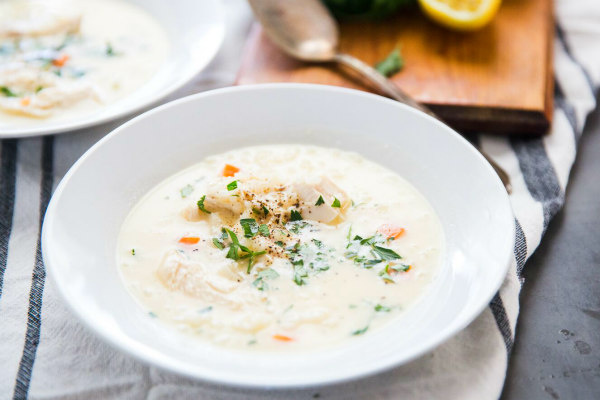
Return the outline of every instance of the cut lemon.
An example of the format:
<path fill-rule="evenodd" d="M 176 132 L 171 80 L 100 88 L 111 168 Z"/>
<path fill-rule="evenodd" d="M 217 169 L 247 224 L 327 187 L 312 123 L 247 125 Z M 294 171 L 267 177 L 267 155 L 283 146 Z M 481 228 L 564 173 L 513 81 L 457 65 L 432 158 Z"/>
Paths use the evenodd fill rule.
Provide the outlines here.
<path fill-rule="evenodd" d="M 442 25 L 455 30 L 468 31 L 480 29 L 489 23 L 495 16 L 501 4 L 501 0 L 418 0 L 422 9 L 428 17 Z"/>

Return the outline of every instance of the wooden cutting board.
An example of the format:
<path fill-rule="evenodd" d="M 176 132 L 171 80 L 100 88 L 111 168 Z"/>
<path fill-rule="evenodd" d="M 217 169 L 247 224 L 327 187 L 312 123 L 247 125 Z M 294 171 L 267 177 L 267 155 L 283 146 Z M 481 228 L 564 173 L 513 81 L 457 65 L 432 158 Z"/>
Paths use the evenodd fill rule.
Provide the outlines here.
<path fill-rule="evenodd" d="M 351 54 L 372 65 L 386 57 L 394 48 L 399 47 L 405 61 L 405 68 L 392 78 L 394 82 L 418 100 L 427 104 L 449 124 L 459 131 L 472 131 L 508 134 L 541 134 L 547 131 L 552 119 L 553 93 L 552 50 L 554 32 L 553 7 L 551 0 L 504 0 L 501 9 L 493 22 L 482 30 L 474 33 L 455 33 L 427 21 L 418 8 L 403 12 L 392 18 L 381 21 L 344 21 L 340 27 L 341 36 L 340 43 L 341 51 Z M 366 90 L 373 90 L 352 73 L 332 64 L 307 64 L 291 59 L 273 45 L 257 23 L 249 36 L 237 82 L 243 84 L 274 82 L 298 82 L 328 84 Z"/>

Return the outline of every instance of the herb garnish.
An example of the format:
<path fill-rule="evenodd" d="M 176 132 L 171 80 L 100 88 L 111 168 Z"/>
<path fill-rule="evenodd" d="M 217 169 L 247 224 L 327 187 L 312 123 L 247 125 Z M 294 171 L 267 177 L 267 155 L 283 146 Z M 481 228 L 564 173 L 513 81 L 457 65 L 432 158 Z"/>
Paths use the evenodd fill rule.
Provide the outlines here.
<path fill-rule="evenodd" d="M 131 249 L 131 255 L 135 256 L 136 254 L 135 249 Z"/>
<path fill-rule="evenodd" d="M 118 53 L 116 53 L 111 43 L 109 42 L 106 43 L 105 54 L 110 57 L 118 55 Z"/>
<path fill-rule="evenodd" d="M 269 209 L 265 206 L 263 204 L 262 208 L 265 218 L 269 213 Z"/>
<path fill-rule="evenodd" d="M 299 234 L 302 229 L 306 228 L 309 224 L 308 222 L 301 220 L 303 221 L 295 221 L 289 222 L 285 225 L 287 229 L 291 232 L 295 234 Z"/>
<path fill-rule="evenodd" d="M 352 332 L 352 335 L 357 336 L 357 335 L 361 335 L 363 334 L 368 330 L 369 326 L 368 325 L 363 328 Z"/>
<path fill-rule="evenodd" d="M 380 247 L 382 246 L 373 245 L 373 249 L 382 260 L 392 260 L 401 259 L 402 257 L 396 253 L 396 252 L 391 249 Z"/>
<path fill-rule="evenodd" d="M 384 306 L 380 304 L 377 304 L 374 308 L 375 311 L 378 312 L 390 312 L 392 308 Z"/>
<path fill-rule="evenodd" d="M 203 195 L 197 203 L 198 208 L 203 212 L 207 214 L 211 214 L 211 212 L 206 209 L 204 205 L 204 202 L 206 198 L 206 195 Z"/>
<path fill-rule="evenodd" d="M 334 196 L 334 200 L 331 206 L 331 207 L 336 208 L 340 208 L 341 206 L 340 201 L 335 197 Z"/>
<path fill-rule="evenodd" d="M 0 91 L 4 96 L 9 97 L 17 97 L 17 94 L 15 93 L 7 87 L 5 86 L 0 86 Z"/>
<path fill-rule="evenodd" d="M 180 188 L 180 193 L 182 198 L 186 198 L 188 196 L 194 191 L 194 187 L 192 185 L 188 184 L 181 189 Z"/>
<path fill-rule="evenodd" d="M 404 60 L 401 55 L 399 49 L 394 49 L 385 59 L 375 65 L 375 69 L 383 75 L 389 77 L 400 71 L 404 66 Z"/>
<path fill-rule="evenodd" d="M 232 191 L 238 188 L 237 184 L 238 182 L 239 181 L 235 180 L 233 181 L 227 185 L 227 189 L 228 191 Z"/>
<path fill-rule="evenodd" d="M 258 230 L 258 225 L 255 219 L 251 218 L 243 218 L 245 219 L 240 219 L 240 224 L 242 227 L 244 231 L 244 236 L 248 238 L 252 238 L 253 237 L 257 234 Z"/>
<path fill-rule="evenodd" d="M 266 254 L 266 251 L 261 251 L 255 252 L 240 243 L 238 239 L 236 234 L 232 231 L 226 228 L 224 228 L 229 235 L 232 243 L 229 245 L 229 249 L 226 257 L 235 261 L 242 259 L 248 258 L 249 260 L 247 269 L 247 273 L 249 274 L 255 261 L 255 257 Z M 240 251 L 247 254 L 240 255 L 239 252 Z"/>
<path fill-rule="evenodd" d="M 291 210 L 290 215 L 290 221 L 298 221 L 303 220 L 303 219 L 299 211 L 295 210 Z"/>
<path fill-rule="evenodd" d="M 351 259 L 357 264 L 362 264 L 363 267 L 368 269 L 384 261 L 396 260 L 403 258 L 392 249 L 388 249 L 379 245 L 385 243 L 385 239 L 381 234 L 377 234 L 367 238 L 363 238 L 357 235 L 347 243 L 345 255 L 347 258 Z M 351 232 L 350 229 L 348 237 L 350 236 Z"/>
<path fill-rule="evenodd" d="M 40 85 L 41 86 L 36 87 L 35 92 L 36 94 L 43 90 L 44 88 L 44 87 Z"/>
<path fill-rule="evenodd" d="M 321 205 L 325 203 L 323 198 L 322 195 L 320 195 L 316 203 L 315 202 L 315 206 L 317 206 Z"/>
<path fill-rule="evenodd" d="M 274 279 L 280 276 L 279 275 L 275 270 L 269 268 L 258 272 L 258 278 L 252 283 L 258 290 L 263 291 L 269 288 L 265 280 L 268 279 Z"/>
<path fill-rule="evenodd" d="M 294 245 L 286 248 L 286 254 L 294 268 L 294 282 L 300 286 L 307 283 L 305 278 L 309 277 L 309 272 L 317 273 L 329 269 L 327 250 L 321 241 L 314 239 L 311 242 L 302 244 L 298 242 Z"/>
<path fill-rule="evenodd" d="M 220 250 L 223 250 L 224 248 L 224 244 L 217 238 L 213 238 L 212 241 L 215 247 L 216 247 Z"/>
<path fill-rule="evenodd" d="M 268 227 L 269 226 L 265 224 L 261 224 L 258 229 L 258 232 L 263 236 L 268 237 L 270 236 L 270 232 Z"/>

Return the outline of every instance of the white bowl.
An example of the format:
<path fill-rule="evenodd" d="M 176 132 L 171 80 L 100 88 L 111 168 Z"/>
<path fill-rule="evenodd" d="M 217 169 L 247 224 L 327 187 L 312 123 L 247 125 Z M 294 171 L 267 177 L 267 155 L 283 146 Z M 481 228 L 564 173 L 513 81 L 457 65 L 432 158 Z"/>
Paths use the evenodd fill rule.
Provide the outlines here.
<path fill-rule="evenodd" d="M 103 339 L 121 350 L 158 367 L 202 380 L 246 387 L 302 387 L 343 381 L 371 374 L 409 361 L 438 345 L 469 324 L 487 305 L 505 277 L 514 241 L 514 221 L 507 194 L 493 170 L 471 145 L 448 127 L 420 112 L 383 97 L 352 90 L 316 85 L 274 84 L 230 88 L 198 94 L 161 106 L 128 122 L 97 143 L 71 168 L 58 187 L 47 210 L 42 235 L 44 261 L 61 294 L 77 316 Z M 399 173 L 425 195 L 440 217 L 446 239 L 446 248 L 440 273 L 425 296 L 402 316 L 384 328 L 334 348 L 304 353 L 281 354 L 233 351 L 202 342 L 188 342 L 181 334 L 149 317 L 125 289 L 116 267 L 116 239 L 123 220 L 140 197 L 165 178 L 201 160 L 208 155 L 259 143 L 287 143 L 291 142 L 330 146 L 357 152 Z"/>
<path fill-rule="evenodd" d="M 154 17 L 165 30 L 170 48 L 167 58 L 158 71 L 147 83 L 124 98 L 100 108 L 94 112 L 70 119 L 45 122 L 43 120 L 35 124 L 25 124 L 11 128 L 1 128 L 0 139 L 16 137 L 23 137 L 67 132 L 107 122 L 146 108 L 172 93 L 187 83 L 203 69 L 214 57 L 224 38 L 224 19 L 219 0 L 177 0 L 176 6 L 171 2 L 160 0 L 119 0 L 138 6 Z"/>

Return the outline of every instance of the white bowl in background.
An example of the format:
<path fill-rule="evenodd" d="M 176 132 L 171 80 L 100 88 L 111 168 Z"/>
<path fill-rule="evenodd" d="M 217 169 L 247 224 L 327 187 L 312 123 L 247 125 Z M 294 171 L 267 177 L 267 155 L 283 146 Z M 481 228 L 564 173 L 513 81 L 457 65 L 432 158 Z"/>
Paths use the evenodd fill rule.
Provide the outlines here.
<path fill-rule="evenodd" d="M 438 345 L 465 327 L 486 307 L 505 277 L 514 242 L 514 219 L 505 189 L 491 167 L 471 144 L 442 123 L 420 112 L 386 98 L 353 90 L 325 86 L 296 84 L 272 84 L 229 88 L 207 92 L 174 101 L 134 118 L 102 139 L 77 161 L 58 186 L 46 213 L 42 235 L 44 262 L 60 293 L 76 315 L 101 338 L 123 351 L 158 367 L 202 380 L 243 387 L 284 388 L 314 386 L 353 379 L 406 363 Z M 421 300 L 384 328 L 336 347 L 303 353 L 267 353 L 234 351 L 203 342 L 186 340 L 185 336 L 149 317 L 128 292 L 121 280 L 116 263 L 116 241 L 122 222 L 141 196 L 164 179 L 212 154 L 238 147 L 266 143 L 299 143 L 335 147 L 356 152 L 393 170 L 408 180 L 428 199 L 440 218 L 446 239 L 446 247 L 439 275 Z"/>
<path fill-rule="evenodd" d="M 99 108 L 93 112 L 83 114 L 79 117 L 29 124 L 7 128 L 3 127 L 0 131 L 0 139 L 44 135 L 67 132 L 96 125 L 119 118 L 151 106 L 183 86 L 207 66 L 216 54 L 223 41 L 225 30 L 223 14 L 219 0 L 176 0 L 176 7 L 172 2 L 161 0 L 119 0 L 135 5 L 152 15 L 165 30 L 169 46 L 167 58 L 159 69 L 147 83 L 123 98 Z"/>

